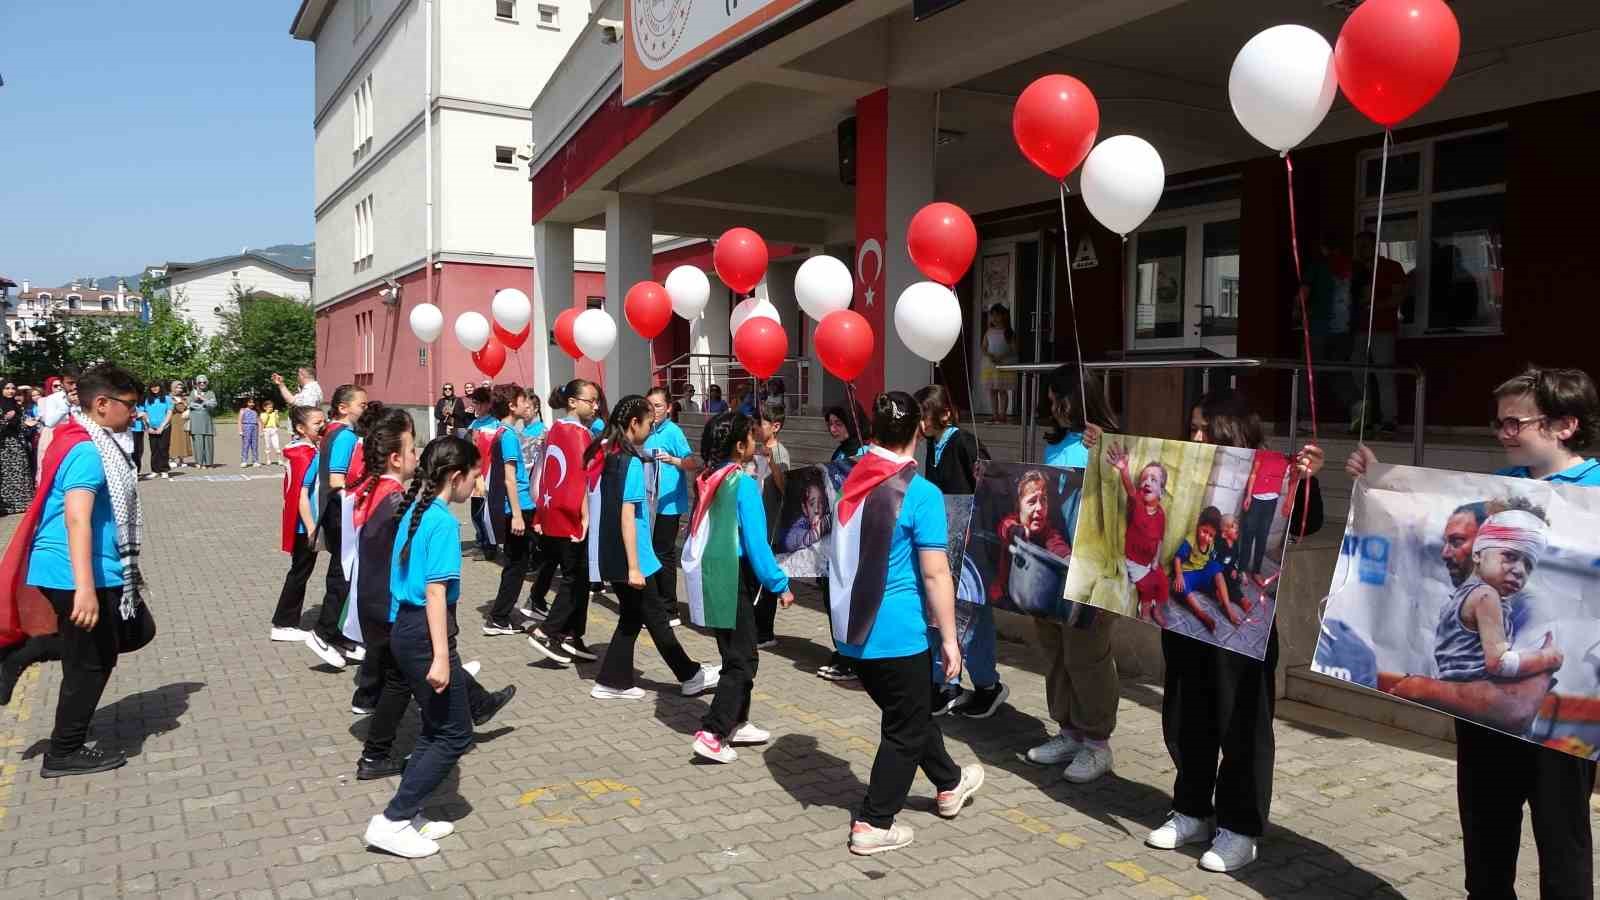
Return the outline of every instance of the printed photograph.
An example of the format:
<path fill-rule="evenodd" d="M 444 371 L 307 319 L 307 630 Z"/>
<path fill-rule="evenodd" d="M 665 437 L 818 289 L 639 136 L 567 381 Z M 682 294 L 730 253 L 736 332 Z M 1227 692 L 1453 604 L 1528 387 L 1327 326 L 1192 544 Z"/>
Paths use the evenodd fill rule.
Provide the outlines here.
<path fill-rule="evenodd" d="M 1401 698 L 1580 757 L 1600 760 L 1600 497 L 1582 487 L 1399 466 L 1380 466 L 1357 481 L 1340 557 L 1332 580 L 1312 670 Z"/>
<path fill-rule="evenodd" d="M 1083 502 L 1074 533 L 1077 553 L 1064 590 L 1067 599 L 1138 619 L 1258 659 L 1263 658 L 1276 607 L 1275 591 L 1292 507 L 1290 461 L 1284 454 L 1178 441 L 1106 434 L 1084 473 Z"/>
<path fill-rule="evenodd" d="M 1081 497 L 1082 471 L 1035 464 L 980 461 L 977 491 L 973 499 L 959 599 L 990 604 L 997 608 L 1045 618 L 1070 619 L 1073 607 L 1063 599 L 1068 566 L 1073 556 L 1072 529 Z"/>

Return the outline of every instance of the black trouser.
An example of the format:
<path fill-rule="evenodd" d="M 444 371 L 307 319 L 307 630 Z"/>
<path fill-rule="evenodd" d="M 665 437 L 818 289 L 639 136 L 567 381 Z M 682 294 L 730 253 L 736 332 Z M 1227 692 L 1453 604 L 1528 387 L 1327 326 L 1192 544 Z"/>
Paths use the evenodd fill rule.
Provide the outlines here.
<path fill-rule="evenodd" d="M 1457 719 L 1457 792 L 1463 835 L 1466 889 L 1471 900 L 1498 900 L 1517 896 L 1514 889 L 1524 803 L 1530 807 L 1539 863 L 1540 896 L 1545 900 L 1595 897 L 1589 800 L 1595 787 L 1596 763 Z"/>
<path fill-rule="evenodd" d="M 370 663 L 377 675 L 380 688 L 369 703 L 356 702 L 352 704 L 375 710 L 369 724 L 368 735 L 363 747 L 362 756 L 371 759 L 378 759 L 389 755 L 393 747 L 401 719 L 413 699 L 412 690 L 390 646 L 391 633 L 387 624 L 369 629 L 363 621 L 363 635 L 366 639 L 367 654 L 362 664 L 362 673 L 366 672 Z M 488 700 L 489 694 L 477 680 L 463 670 L 460 674 L 466 681 L 469 710 L 475 715 Z"/>
<path fill-rule="evenodd" d="M 778 597 L 761 588 L 753 573 L 746 566 L 741 572 L 741 577 L 749 579 L 748 591 L 756 600 L 754 611 L 757 642 L 764 643 L 775 639 L 775 620 L 778 607 Z"/>
<path fill-rule="evenodd" d="M 564 636 L 581 638 L 585 632 L 590 598 L 587 543 L 574 541 L 568 538 L 543 536 L 540 543 L 541 552 L 559 565 L 562 578 L 555 601 L 545 621 L 539 630 L 549 637 L 558 639 Z"/>
<path fill-rule="evenodd" d="M 1200 819 L 1215 815 L 1218 826 L 1251 838 L 1260 838 L 1267 822 L 1271 799 L 1275 745 L 1273 729 L 1275 671 L 1278 657 L 1278 638 L 1275 626 L 1270 633 L 1265 657 L 1262 661 L 1166 630 L 1161 635 L 1166 668 L 1162 714 L 1163 736 L 1177 769 L 1172 804 L 1173 811 Z"/>
<path fill-rule="evenodd" d="M 306 586 L 315 568 L 317 551 L 305 533 L 296 533 L 290 564 L 272 620 L 272 627 L 299 628 L 302 617 Z"/>
<path fill-rule="evenodd" d="M 940 729 L 932 717 L 928 676 L 931 666 L 930 652 L 926 650 L 912 656 L 852 660 L 863 687 L 882 713 L 879 745 L 858 819 L 878 828 L 889 828 L 904 805 L 919 767 L 940 792 L 956 788 L 962 774 L 946 750 Z"/>
<path fill-rule="evenodd" d="M 666 608 L 659 600 L 653 578 L 645 579 L 645 588 L 635 588 L 624 582 L 611 582 L 619 602 L 620 616 L 596 679 L 597 684 L 624 691 L 635 686 L 634 658 L 636 641 L 642 626 L 647 629 L 662 658 L 680 683 L 687 681 L 699 671 L 701 665 L 691 660 L 669 624 Z"/>
<path fill-rule="evenodd" d="M 654 552 L 662 568 L 652 577 L 659 600 L 668 613 L 668 619 L 676 618 L 680 615 L 677 585 L 680 555 L 677 540 L 680 528 L 681 515 L 657 514 L 652 531 L 652 543 Z"/>
<path fill-rule="evenodd" d="M 53 729 L 46 756 L 59 759 L 77 752 L 84 745 L 93 715 L 116 664 L 119 652 L 117 624 L 122 587 L 96 589 L 99 606 L 99 619 L 92 629 L 86 630 L 74 624 L 70 618 L 74 603 L 74 590 L 41 588 L 58 617 L 58 631 L 61 637 L 62 677 Z"/>
<path fill-rule="evenodd" d="M 320 528 L 325 546 L 330 548 L 329 561 L 325 576 L 325 594 L 315 629 L 317 635 L 330 645 L 342 646 L 348 643 L 340 628 L 340 617 L 349 595 L 350 588 L 343 569 L 339 550 L 342 540 L 341 502 L 342 490 L 330 489 Z"/>
<path fill-rule="evenodd" d="M 1238 567 L 1240 571 L 1248 573 L 1259 573 L 1267 548 L 1268 540 L 1278 502 L 1274 500 L 1269 501 L 1252 499 L 1250 507 L 1244 512 L 1240 530 L 1239 558 Z"/>
<path fill-rule="evenodd" d="M 476 543 L 479 549 L 486 552 L 490 551 L 494 545 L 493 536 L 484 525 L 484 507 L 487 501 L 485 497 L 471 497 L 469 503 L 470 517 L 472 521 Z"/>
<path fill-rule="evenodd" d="M 505 555 L 498 591 L 487 615 L 487 621 L 497 623 L 508 622 L 518 599 L 523 581 L 528 571 L 537 536 L 532 528 L 532 510 L 522 510 L 513 514 L 521 517 L 524 524 L 524 531 L 520 536 L 512 532 L 508 523 L 503 548 Z"/>
<path fill-rule="evenodd" d="M 367 709 L 375 709 L 381 701 L 384 687 L 384 664 L 380 657 L 380 649 L 386 652 L 390 635 L 388 623 L 378 623 L 365 616 L 360 616 L 361 630 L 366 653 L 355 674 L 355 686 L 352 698 L 352 706 Z"/>
<path fill-rule="evenodd" d="M 171 434 L 170 430 L 164 430 L 158 433 L 153 432 L 149 433 L 150 461 L 151 472 L 164 473 L 170 470 L 169 451 Z"/>
<path fill-rule="evenodd" d="M 741 724 L 748 721 L 752 690 L 759 663 L 756 647 L 754 597 L 749 588 L 755 579 L 745 577 L 749 570 L 748 563 L 741 559 L 741 569 L 734 624 L 732 628 L 712 629 L 721 658 L 721 672 L 713 700 L 702 722 L 701 729 L 725 740 Z"/>
<path fill-rule="evenodd" d="M 444 692 L 437 692 L 425 679 L 434 658 L 425 606 L 401 605 L 394 623 L 389 646 L 395 661 L 418 704 L 422 728 L 398 788 L 383 814 L 391 821 L 409 820 L 420 812 L 424 801 L 444 780 L 472 743 L 473 730 L 468 700 L 467 680 L 456 649 L 455 609 L 450 607 L 448 621 L 449 682 Z"/>
<path fill-rule="evenodd" d="M 829 641 L 833 642 L 833 625 L 831 604 L 828 593 L 828 586 L 826 577 L 814 582 L 806 582 L 814 585 L 821 598 L 821 604 L 827 617 Z M 828 666 L 838 670 L 854 671 L 855 660 L 840 653 L 835 649 L 830 655 Z M 791 579 L 791 587 L 795 581 Z"/>
<path fill-rule="evenodd" d="M 132 458 L 134 471 L 137 475 L 141 470 L 145 444 L 145 433 L 142 431 L 133 431 L 132 436 L 133 447 Z"/>

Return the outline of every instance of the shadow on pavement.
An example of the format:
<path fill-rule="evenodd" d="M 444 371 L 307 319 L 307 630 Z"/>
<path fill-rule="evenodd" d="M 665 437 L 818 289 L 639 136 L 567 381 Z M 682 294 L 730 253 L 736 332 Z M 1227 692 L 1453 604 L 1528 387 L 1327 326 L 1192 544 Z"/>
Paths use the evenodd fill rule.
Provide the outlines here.
<path fill-rule="evenodd" d="M 852 772 L 849 762 L 820 749 L 815 736 L 791 733 L 777 737 L 761 756 L 772 778 L 793 798 L 806 807 L 816 806 L 838 808 L 853 811 L 865 793 L 866 785 Z"/>
<path fill-rule="evenodd" d="M 129 757 L 139 757 L 148 738 L 173 731 L 180 727 L 180 720 L 189 708 L 189 697 L 207 686 L 202 682 L 175 682 L 161 687 L 132 694 L 97 709 L 91 722 L 89 740 L 106 749 L 120 750 Z M 42 739 L 28 748 L 21 758 L 28 759 L 41 754 L 48 748 L 48 739 Z"/>

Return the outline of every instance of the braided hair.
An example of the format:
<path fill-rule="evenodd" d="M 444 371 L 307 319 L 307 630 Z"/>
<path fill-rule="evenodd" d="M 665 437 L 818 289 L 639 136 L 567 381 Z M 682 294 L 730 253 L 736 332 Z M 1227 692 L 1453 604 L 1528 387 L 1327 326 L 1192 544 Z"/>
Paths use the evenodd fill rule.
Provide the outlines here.
<path fill-rule="evenodd" d="M 719 414 L 708 422 L 702 434 L 701 454 L 706 462 L 706 470 L 710 471 L 730 461 L 738 444 L 750 439 L 754 420 L 743 414 L 731 411 Z"/>
<path fill-rule="evenodd" d="M 345 489 L 355 497 L 357 503 L 364 502 L 376 487 L 384 472 L 389 456 L 403 451 L 403 435 L 416 433 L 410 414 L 397 407 L 383 407 L 375 401 L 357 423 L 356 430 L 363 434 L 362 453 L 364 468 L 361 476 Z M 374 407 L 379 408 L 378 415 L 373 415 Z"/>
<path fill-rule="evenodd" d="M 401 549 L 400 561 L 407 564 L 412 540 L 419 527 L 423 514 L 440 492 L 451 475 L 457 473 L 469 474 L 478 466 L 479 454 L 475 444 L 449 434 L 430 441 L 423 450 L 415 473 L 402 501 L 397 508 L 396 517 L 397 525 L 408 509 L 416 509 Z"/>
<path fill-rule="evenodd" d="M 649 420 L 652 415 L 648 402 L 644 396 L 632 394 L 623 397 L 612 411 L 606 426 L 600 435 L 591 441 L 583 456 L 585 467 L 608 446 L 612 448 L 626 448 L 638 455 L 636 450 L 630 446 L 626 438 L 626 431 L 632 423 L 641 419 Z"/>
<path fill-rule="evenodd" d="M 369 402 L 363 413 L 351 427 L 354 432 L 358 437 L 365 438 L 371 429 L 379 420 L 386 408 L 381 401 L 374 400 Z"/>

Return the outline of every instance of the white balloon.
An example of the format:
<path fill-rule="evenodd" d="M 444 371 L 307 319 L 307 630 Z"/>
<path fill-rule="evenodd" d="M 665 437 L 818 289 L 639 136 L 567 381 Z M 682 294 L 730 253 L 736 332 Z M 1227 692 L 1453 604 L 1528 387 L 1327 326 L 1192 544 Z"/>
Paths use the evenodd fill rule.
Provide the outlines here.
<path fill-rule="evenodd" d="M 847 265 L 835 257 L 824 255 L 818 255 L 809 258 L 801 265 L 795 277 L 794 288 L 799 305 L 806 315 L 819 322 L 830 313 L 848 308 L 854 295 L 854 281 Z"/>
<path fill-rule="evenodd" d="M 755 317 L 765 317 L 782 324 L 781 318 L 777 309 L 767 298 L 749 297 L 735 306 L 730 317 L 730 337 L 737 335 L 741 326 L 749 319 Z"/>
<path fill-rule="evenodd" d="M 1162 196 L 1165 174 L 1163 161 L 1153 146 L 1141 138 L 1131 135 L 1116 135 L 1103 141 L 1092 150 L 1084 162 L 1080 178 L 1080 190 L 1089 212 L 1104 226 L 1120 235 L 1131 233 L 1149 216 Z"/>
<path fill-rule="evenodd" d="M 415 336 L 423 343 L 431 343 L 437 339 L 442 332 L 444 321 L 442 311 L 436 306 L 430 303 L 422 303 L 413 308 L 409 316 L 409 324 Z"/>
<path fill-rule="evenodd" d="M 1322 35 L 1301 25 L 1279 25 L 1262 31 L 1245 44 L 1236 57 L 1229 75 L 1229 98 L 1235 116 L 1251 137 L 1282 153 L 1303 142 L 1325 118 L 1338 91 L 1332 49 Z"/>
<path fill-rule="evenodd" d="M 573 329 L 574 340 L 585 357 L 596 362 L 603 361 L 615 344 L 618 332 L 616 323 L 608 313 L 599 309 L 587 309 L 574 320 Z"/>
<path fill-rule="evenodd" d="M 496 291 L 491 304 L 491 312 L 494 319 L 503 329 L 513 334 L 518 334 L 527 326 L 531 318 L 532 308 L 531 301 L 522 291 L 512 288 Z"/>
<path fill-rule="evenodd" d="M 682 265 L 672 270 L 663 284 L 669 295 L 674 312 L 685 320 L 694 320 L 702 314 L 708 302 L 710 293 L 710 283 L 703 270 L 691 265 Z"/>
<path fill-rule="evenodd" d="M 961 334 L 961 313 L 959 301 L 950 289 L 931 281 L 922 281 L 908 286 L 901 294 L 896 304 L 894 316 L 896 330 L 903 343 L 918 356 L 933 363 L 939 363 L 954 346 Z"/>
<path fill-rule="evenodd" d="M 467 312 L 459 315 L 455 323 L 455 332 L 459 342 L 469 351 L 476 352 L 486 345 L 491 335 L 490 323 L 483 315 L 477 312 Z"/>

